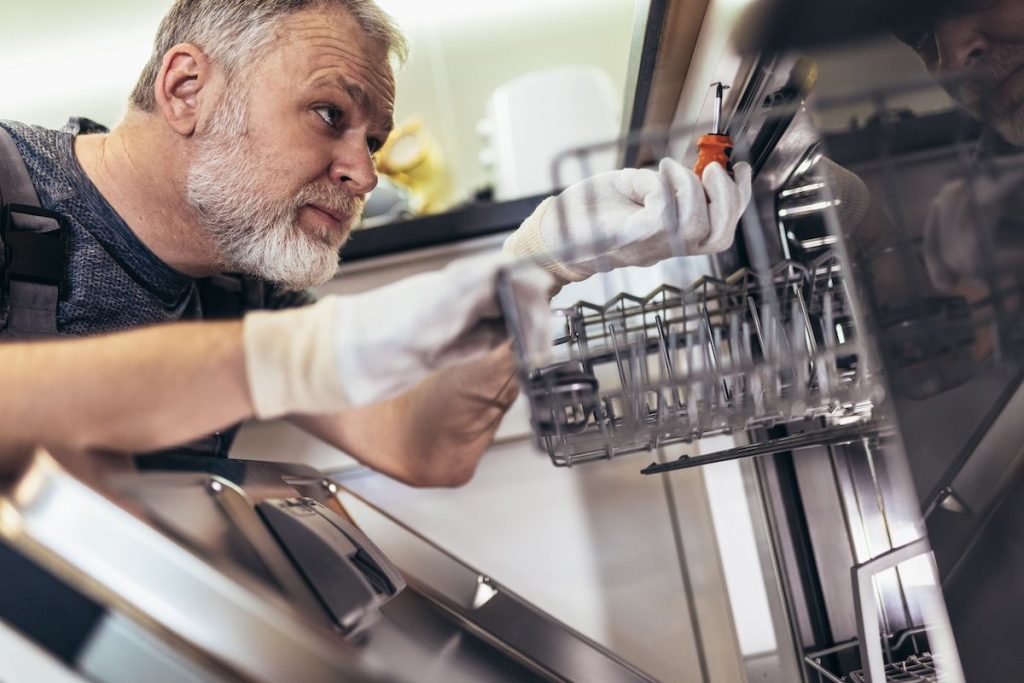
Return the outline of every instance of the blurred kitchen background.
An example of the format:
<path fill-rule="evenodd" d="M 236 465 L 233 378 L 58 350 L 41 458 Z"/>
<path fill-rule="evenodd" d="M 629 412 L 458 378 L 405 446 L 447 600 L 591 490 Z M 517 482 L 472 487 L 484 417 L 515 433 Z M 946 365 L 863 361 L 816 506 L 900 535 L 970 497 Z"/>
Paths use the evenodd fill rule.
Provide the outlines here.
<path fill-rule="evenodd" d="M 624 109 L 635 93 L 630 55 L 637 22 L 647 11 L 648 3 L 629 0 L 499 0 L 483 3 L 466 0 L 382 0 L 379 4 L 397 20 L 409 39 L 412 54 L 397 78 L 396 125 L 415 119 L 424 135 L 435 142 L 447 175 L 444 197 L 434 209 L 458 206 L 494 188 L 501 154 L 510 155 L 509 147 L 499 144 L 511 139 L 524 146 L 553 139 L 552 128 L 568 139 L 545 150 L 547 158 L 577 145 L 616 136 Z M 5 39 L 0 46 L 0 76 L 5 88 L 0 117 L 59 128 L 70 115 L 82 115 L 112 127 L 119 119 L 140 67 L 149 55 L 153 33 L 169 2 L 163 1 L 98 0 L 88 3 L 52 0 L 38 3 L 9 3 L 4 8 Z M 726 51 L 726 36 L 748 0 L 695 0 L 688 12 L 704 25 L 694 46 L 695 57 L 675 119 L 680 124 L 693 123 L 705 104 L 706 92 L 700 84 L 709 79 Z M 823 97 L 877 84 L 880 74 L 895 83 L 921 75 L 920 62 L 904 47 L 888 41 L 863 51 L 867 58 L 860 62 L 822 59 L 817 93 Z M 908 95 L 905 105 L 920 112 L 949 107 L 949 101 L 933 91 Z M 548 108 L 557 118 L 528 131 L 520 109 L 524 100 L 534 109 Z M 515 184 L 497 193 L 504 199 L 541 193 L 536 188 L 551 185 L 550 172 L 526 187 Z M 834 110 L 827 126 L 839 130 L 856 123 L 859 112 Z M 580 139 L 579 127 L 605 132 L 606 138 Z M 575 91 L 565 94 L 567 83 L 575 83 Z M 506 168 L 517 161 L 505 158 Z"/>

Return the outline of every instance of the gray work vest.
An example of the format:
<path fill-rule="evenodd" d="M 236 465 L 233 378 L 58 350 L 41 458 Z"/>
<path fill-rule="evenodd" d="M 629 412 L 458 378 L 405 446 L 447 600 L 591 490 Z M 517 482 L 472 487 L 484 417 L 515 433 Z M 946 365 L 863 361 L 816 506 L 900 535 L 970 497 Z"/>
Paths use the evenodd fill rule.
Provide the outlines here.
<path fill-rule="evenodd" d="M 42 208 L 27 168 L 10 134 L 0 126 L 0 304 L 6 303 L 8 310 L 7 324 L 0 331 L 0 339 L 38 339 L 57 336 L 58 332 L 58 311 L 67 258 L 69 228 L 66 218 L 59 213 Z M 238 318 L 247 311 L 265 306 L 265 285 L 261 280 L 247 276 L 226 274 L 200 280 L 197 284 L 204 319 Z M 181 450 L 225 457 L 237 429 L 232 428 L 185 446 Z"/>

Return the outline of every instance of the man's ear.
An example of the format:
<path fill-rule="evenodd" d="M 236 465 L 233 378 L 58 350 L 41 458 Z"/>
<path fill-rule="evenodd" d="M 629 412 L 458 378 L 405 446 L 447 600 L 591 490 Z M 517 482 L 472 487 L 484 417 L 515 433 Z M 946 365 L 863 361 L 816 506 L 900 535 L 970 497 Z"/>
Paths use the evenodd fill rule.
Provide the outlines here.
<path fill-rule="evenodd" d="M 182 136 L 190 136 L 195 130 L 199 116 L 199 95 L 204 86 L 210 81 L 211 65 L 204 52 L 192 44 L 182 43 L 172 47 L 164 56 L 160 70 L 154 84 L 156 105 L 171 128 Z"/>

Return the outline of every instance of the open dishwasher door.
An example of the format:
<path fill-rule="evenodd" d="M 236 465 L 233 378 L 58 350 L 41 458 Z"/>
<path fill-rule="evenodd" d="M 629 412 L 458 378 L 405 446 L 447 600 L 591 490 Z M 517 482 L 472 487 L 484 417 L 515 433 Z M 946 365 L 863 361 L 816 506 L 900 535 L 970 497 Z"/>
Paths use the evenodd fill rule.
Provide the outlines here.
<path fill-rule="evenodd" d="M 155 681 L 514 681 L 577 680 L 640 681 L 649 679 L 495 585 L 469 600 L 444 600 L 469 570 L 450 560 L 440 576 L 441 590 L 424 583 L 408 587 L 404 574 L 347 517 L 334 498 L 338 487 L 313 468 L 167 454 L 140 459 L 143 470 L 100 472 L 86 485 L 40 451 L 25 472 L 0 494 L 0 556 L 6 586 L 0 605 L 5 650 L 21 653 L 4 680 L 29 680 L 38 668 L 18 669 L 32 655 L 74 680 L 135 681 L 141 671 Z"/>
<path fill-rule="evenodd" d="M 814 96 L 825 75 L 807 54 L 778 52 L 750 57 L 733 97 L 727 131 L 736 144 L 733 160 L 749 162 L 755 170 L 753 201 L 743 217 L 736 244 L 697 279 L 691 279 L 684 244 L 672 245 L 677 259 L 660 265 L 661 282 L 642 290 L 619 272 L 597 277 L 553 309 L 553 360 L 519 350 L 520 380 L 529 399 L 535 441 L 557 467 L 596 467 L 640 452 L 655 455 L 642 473 L 662 477 L 703 469 L 705 484 L 716 479 L 720 465 L 739 462 L 753 519 L 763 522 L 758 551 L 744 575 L 768 585 L 768 606 L 776 589 L 783 609 L 772 611 L 770 660 L 761 669 L 743 652 L 747 680 L 974 680 L 963 671 L 914 475 L 902 399 L 954 388 L 985 366 L 1013 367 L 1018 339 L 1019 268 L 995 269 L 982 292 L 943 292 L 929 279 L 921 250 L 927 221 L 905 210 L 935 198 L 935 186 L 900 183 L 901 159 L 893 158 L 896 142 L 921 144 L 920 139 L 893 135 L 892 103 L 920 88 L 939 89 L 933 82 L 841 91 L 833 97 Z M 841 145 L 832 123 L 852 110 L 869 117 L 858 151 L 869 155 L 886 182 L 877 201 L 864 181 L 828 158 Z M 980 167 L 956 153 L 918 157 L 914 161 L 971 191 Z M 702 128 L 683 127 L 632 134 L 626 146 L 689 151 Z M 565 264 L 614 244 L 615 236 L 594 231 L 593 244 L 571 244 L 553 258 Z M 1014 177 L 1011 159 L 986 167 L 996 180 Z M 680 519 L 680 556 L 695 556 L 682 534 L 694 520 Z M 517 334 L 515 294 L 504 288 L 513 331 Z M 783 673 L 790 646 L 799 657 L 799 671 Z M 740 538 L 717 537 L 722 558 Z M 601 148 L 595 146 L 564 156 L 569 164 Z M 1015 252 L 1012 238 L 997 259 L 1006 262 Z M 726 581 L 734 615 L 738 589 Z M 916 451 L 913 464 L 920 465 L 928 455 Z M 1019 450 L 1003 458 L 1008 469 Z"/>

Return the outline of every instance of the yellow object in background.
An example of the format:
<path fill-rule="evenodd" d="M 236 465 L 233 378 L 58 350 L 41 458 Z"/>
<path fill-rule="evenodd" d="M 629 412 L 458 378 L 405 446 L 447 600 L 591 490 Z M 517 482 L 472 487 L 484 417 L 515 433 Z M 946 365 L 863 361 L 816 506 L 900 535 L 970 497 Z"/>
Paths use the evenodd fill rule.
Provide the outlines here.
<path fill-rule="evenodd" d="M 448 209 L 451 203 L 452 185 L 445 160 L 439 146 L 418 117 L 412 116 L 396 127 L 376 156 L 378 172 L 390 178 L 395 184 L 409 191 L 411 210 L 417 214 L 435 213 Z"/>

